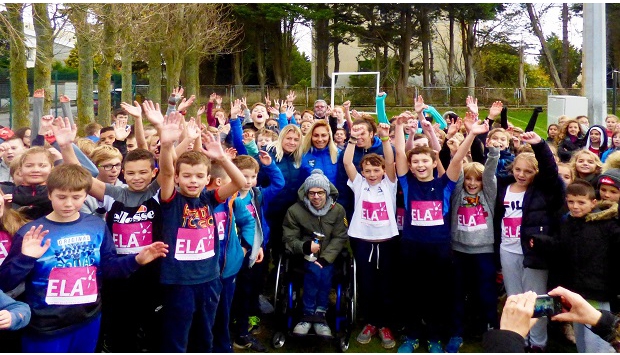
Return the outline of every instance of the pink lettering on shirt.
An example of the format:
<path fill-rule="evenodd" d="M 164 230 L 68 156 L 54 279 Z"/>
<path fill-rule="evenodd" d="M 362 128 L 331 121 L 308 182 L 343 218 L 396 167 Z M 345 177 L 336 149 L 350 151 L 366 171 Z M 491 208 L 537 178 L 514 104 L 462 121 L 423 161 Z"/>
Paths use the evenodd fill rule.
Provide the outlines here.
<path fill-rule="evenodd" d="M 215 255 L 214 248 L 214 226 L 210 224 L 207 228 L 197 229 L 179 228 L 177 234 L 177 242 L 175 248 L 175 259 L 182 261 L 191 261 L 204 260 L 212 257 Z"/>
<path fill-rule="evenodd" d="M 502 227 L 503 231 L 502 236 L 508 238 L 520 238 L 520 229 L 522 222 L 522 217 L 505 217 L 502 219 L 503 223 Z"/>
<path fill-rule="evenodd" d="M 475 206 L 459 206 L 457 210 L 458 223 L 457 228 L 458 230 L 472 232 L 470 231 L 487 230 L 486 217 L 488 214 L 480 204 Z"/>
<path fill-rule="evenodd" d="M 387 209 L 385 202 L 376 202 L 362 201 L 362 209 L 361 220 L 369 222 L 380 222 L 389 221 Z"/>
<path fill-rule="evenodd" d="M 47 291 L 45 300 L 48 305 L 71 305 L 92 303 L 97 300 L 98 293 L 97 278 L 96 273 L 98 269 L 94 266 L 88 266 L 84 267 L 52 268 L 49 277 Z"/>
<path fill-rule="evenodd" d="M 149 245 L 153 242 L 152 229 L 152 222 L 147 220 L 146 222 L 134 223 L 113 223 L 112 227 L 113 231 L 112 231 L 114 243 L 118 254 L 132 254 L 139 253 L 144 247 Z"/>
<path fill-rule="evenodd" d="M 249 203 L 248 205 L 247 203 L 247 208 L 250 213 L 254 219 L 258 215 L 256 214 L 256 210 L 253 204 Z"/>
<path fill-rule="evenodd" d="M 227 220 L 227 216 L 226 212 L 215 212 L 214 215 L 217 227 L 218 235 L 220 241 L 224 240 L 225 238 L 225 226 L 228 221 Z"/>
<path fill-rule="evenodd" d="M 442 201 L 411 201 L 411 225 L 420 226 L 438 226 L 444 224 L 443 215 L 443 205 Z"/>
<path fill-rule="evenodd" d="M 398 230 L 402 230 L 404 225 L 405 209 L 403 208 L 397 207 L 396 212 L 396 221 L 398 229 Z"/>
<path fill-rule="evenodd" d="M 1 265 L 8 255 L 8 251 L 10 250 L 12 243 L 11 237 L 8 233 L 4 231 L 0 231 L 0 265 Z"/>

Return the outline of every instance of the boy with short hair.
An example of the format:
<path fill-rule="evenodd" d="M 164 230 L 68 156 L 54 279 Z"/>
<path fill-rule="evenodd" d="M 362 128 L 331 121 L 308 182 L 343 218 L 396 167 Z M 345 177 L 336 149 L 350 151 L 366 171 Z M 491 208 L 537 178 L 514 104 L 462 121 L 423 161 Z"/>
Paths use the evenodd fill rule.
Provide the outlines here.
<path fill-rule="evenodd" d="M 23 352 L 94 352 L 99 332 L 101 303 L 100 292 L 102 278 L 127 277 L 141 266 L 167 254 L 167 245 L 157 241 L 145 247 L 140 253 L 123 256 L 116 255 L 109 230 L 100 218 L 83 214 L 79 210 L 91 185 L 91 174 L 85 169 L 77 165 L 63 165 L 54 169 L 48 177 L 47 186 L 53 209 L 51 213 L 27 224 L 16 233 L 8 257 L 0 267 L 0 289 L 14 289 L 22 280 L 26 282 L 25 299 L 32 309 L 32 320 L 23 338 Z"/>
<path fill-rule="evenodd" d="M 266 151 L 261 150 L 258 155 L 261 165 L 253 158 L 247 155 L 239 155 L 233 161 L 245 178 L 245 184 L 240 190 L 236 202 L 246 207 L 254 219 L 256 225 L 253 245 L 259 248 L 253 247 L 251 252 L 247 254 L 238 276 L 233 308 L 237 324 L 238 334 L 235 338 L 234 344 L 235 348 L 248 348 L 264 352 L 264 347 L 253 337 L 249 334 L 248 321 L 250 314 L 258 311 L 259 296 L 264 283 L 264 275 L 266 263 L 262 263 L 264 255 L 264 249 L 269 239 L 269 228 L 264 215 L 264 206 L 268 205 L 280 190 L 284 187 L 285 181 L 281 171 Z M 263 170 L 270 181 L 270 185 L 266 188 L 256 187 L 259 168 Z"/>
<path fill-rule="evenodd" d="M 615 168 L 611 168 L 606 170 L 599 176 L 598 181 L 598 189 L 600 198 L 604 201 L 608 201 L 618 203 L 620 200 L 620 169 Z"/>
<path fill-rule="evenodd" d="M 91 140 L 96 143 L 99 141 L 100 137 L 100 132 L 103 127 L 98 123 L 96 122 L 91 122 L 84 127 L 84 132 L 87 138 Z"/>
<path fill-rule="evenodd" d="M 210 134 L 205 134 L 205 138 L 203 152 L 189 151 L 182 154 L 174 164 L 173 157 L 173 143 L 179 140 L 183 129 L 183 116 L 177 112 L 172 113 L 165 119 L 157 107 L 148 100 L 142 105 L 148 120 L 158 128 L 161 144 L 159 181 L 161 188 L 159 197 L 165 223 L 163 227 L 163 240 L 174 246 L 170 256 L 162 260 L 160 281 L 163 286 L 163 319 L 162 352 L 183 352 L 187 350 L 190 327 L 194 324 L 200 332 L 197 337 L 196 352 L 211 352 L 213 339 L 212 330 L 221 287 L 219 262 L 219 244 L 215 240 L 215 223 L 213 213 L 214 208 L 238 191 L 245 183 L 244 177 L 223 151 L 220 140 Z M 231 182 L 213 191 L 205 190 L 210 178 L 210 160 L 218 161 L 230 177 Z M 179 186 L 178 191 L 175 187 L 176 182 Z"/>
<path fill-rule="evenodd" d="M 419 328 L 422 318 L 426 325 L 428 336 L 428 352 L 444 352 L 440 339 L 448 334 L 444 328 L 451 318 L 450 307 L 429 308 L 424 305 L 431 304 L 453 305 L 450 296 L 452 257 L 449 208 L 451 195 L 462 169 L 463 160 L 476 135 L 488 132 L 488 122 L 476 125 L 477 117 L 469 113 L 465 119 L 471 123 L 471 130 L 458 149 L 445 172 L 434 151 L 427 147 L 417 147 L 405 153 L 405 146 L 403 126 L 411 115 L 404 112 L 397 120 L 395 134 L 396 168 L 399 181 L 403 187 L 406 211 L 400 248 L 403 267 L 414 273 L 409 276 L 427 287 L 425 292 L 404 293 L 408 295 L 406 312 L 410 323 L 407 336 L 404 343 L 399 347 L 399 352 L 413 352 L 419 345 Z"/>
<path fill-rule="evenodd" d="M 597 202 L 594 188 L 585 180 L 577 180 L 566 187 L 566 202 L 570 213 L 564 216 L 557 236 L 551 237 L 540 235 L 533 236 L 530 241 L 531 249 L 544 251 L 552 262 L 551 273 L 555 273 L 559 285 L 573 290 L 581 295 L 598 309 L 610 310 L 610 301 L 616 297 L 618 289 L 619 279 L 617 272 L 619 265 L 617 259 L 620 243 L 620 226 L 617 221 L 618 215 L 618 204 L 610 201 Z M 613 348 L 608 343 L 581 324 L 573 323 L 578 352 L 613 352 Z"/>
<path fill-rule="evenodd" d="M 257 145 L 259 150 L 265 150 L 268 145 L 278 140 L 278 134 L 275 132 L 271 130 L 267 129 L 262 129 L 256 132 L 256 139 Z"/>
<path fill-rule="evenodd" d="M 255 220 L 245 206 L 237 202 L 235 194 L 214 209 L 214 213 L 220 246 L 220 277 L 222 284 L 222 289 L 216 313 L 215 322 L 213 328 L 213 336 L 214 340 L 213 351 L 217 353 L 233 352 L 229 328 L 231 308 L 235 289 L 237 275 L 242 266 L 245 255 L 254 248 L 260 248 L 260 244 L 253 246 L 255 233 Z M 211 162 L 211 178 L 207 190 L 214 190 L 230 182 L 230 178 L 217 162 Z"/>

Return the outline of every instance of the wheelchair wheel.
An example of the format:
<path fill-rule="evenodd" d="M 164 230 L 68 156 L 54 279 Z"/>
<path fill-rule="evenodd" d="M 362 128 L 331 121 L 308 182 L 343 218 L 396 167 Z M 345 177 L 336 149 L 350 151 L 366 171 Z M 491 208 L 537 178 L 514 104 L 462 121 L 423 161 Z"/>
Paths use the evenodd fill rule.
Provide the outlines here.
<path fill-rule="evenodd" d="M 283 347 L 286 339 L 285 335 L 281 332 L 277 332 L 273 335 L 272 340 L 272 347 L 275 349 L 279 349 Z"/>
<path fill-rule="evenodd" d="M 352 276 L 351 278 L 352 282 L 351 290 L 352 294 L 350 296 L 350 309 L 351 323 L 353 324 L 354 323 L 356 319 L 357 305 L 357 288 L 356 267 L 356 263 L 354 258 L 351 258 L 351 262 Z"/>
<path fill-rule="evenodd" d="M 339 350 L 344 353 L 345 352 L 349 349 L 349 343 L 343 336 L 339 341 Z"/>
<path fill-rule="evenodd" d="M 276 276 L 274 298 L 273 305 L 275 310 L 277 311 L 277 302 L 279 294 L 280 281 L 282 269 L 281 270 L 282 267 L 283 255 L 280 255 L 279 260 L 277 267 Z"/>

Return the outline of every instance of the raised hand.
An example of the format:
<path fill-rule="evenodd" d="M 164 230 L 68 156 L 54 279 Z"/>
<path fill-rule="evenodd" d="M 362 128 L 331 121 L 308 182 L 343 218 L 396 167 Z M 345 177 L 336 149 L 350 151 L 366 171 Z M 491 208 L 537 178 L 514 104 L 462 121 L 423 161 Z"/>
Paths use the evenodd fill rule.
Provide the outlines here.
<path fill-rule="evenodd" d="M 287 106 L 286 111 L 286 116 L 289 121 L 290 121 L 293 116 L 295 111 L 295 107 L 291 104 Z"/>
<path fill-rule="evenodd" d="M 474 124 L 478 122 L 478 116 L 469 111 L 467 112 L 466 113 L 464 121 L 463 119 L 463 123 L 465 126 L 467 131 L 470 132 Z"/>
<path fill-rule="evenodd" d="M 361 125 L 357 125 L 352 127 L 350 132 L 350 136 L 355 139 L 357 139 L 362 133 L 363 128 L 362 127 Z"/>
<path fill-rule="evenodd" d="M 200 129 L 199 129 L 195 119 L 193 116 L 187 123 L 185 126 L 185 136 L 192 141 L 200 137 L 201 133 Z"/>
<path fill-rule="evenodd" d="M 212 93 L 209 98 L 209 101 L 215 103 L 216 97 L 217 99 L 217 95 L 216 93 Z"/>
<path fill-rule="evenodd" d="M 219 137 L 215 137 L 209 132 L 205 132 L 202 134 L 203 140 L 203 147 L 202 152 L 209 158 L 213 160 L 219 161 L 226 158 L 227 156 L 222 147 Z"/>
<path fill-rule="evenodd" d="M 349 100 L 345 101 L 342 105 L 343 109 L 345 113 L 350 110 L 351 102 Z"/>
<path fill-rule="evenodd" d="M 218 128 L 219 131 L 228 135 L 231 129 L 231 125 L 229 124 L 223 124 L 225 125 L 220 125 Z"/>
<path fill-rule="evenodd" d="M 542 140 L 540 136 L 531 130 L 530 132 L 526 132 L 520 135 L 520 138 L 523 143 L 527 143 L 531 145 L 537 144 L 541 142 Z"/>
<path fill-rule="evenodd" d="M 43 135 L 44 135 L 49 131 L 52 129 L 52 125 L 55 118 L 51 115 L 45 115 L 40 118 L 39 130 L 38 134 Z"/>
<path fill-rule="evenodd" d="M 279 112 L 278 108 L 271 106 L 267 108 L 267 111 L 272 115 L 276 115 L 276 117 L 279 113 Z M 277 106 L 279 106 L 279 104 L 274 105 Z M 275 102 L 277 102 L 276 100 Z"/>
<path fill-rule="evenodd" d="M 287 109 L 288 105 L 288 102 L 284 100 L 281 100 L 280 107 L 280 113 L 285 113 Z"/>
<path fill-rule="evenodd" d="M 161 257 L 165 257 L 168 252 L 168 245 L 161 242 L 155 242 L 143 248 L 135 257 L 136 261 L 139 265 L 143 265 L 147 264 L 156 259 Z"/>
<path fill-rule="evenodd" d="M 485 133 L 489 131 L 489 127 L 488 120 L 487 122 L 486 120 L 479 124 L 474 124 L 469 132 L 471 134 L 477 135 Z"/>
<path fill-rule="evenodd" d="M 142 109 L 140 105 L 137 101 L 133 101 L 133 106 L 127 103 L 123 102 L 121 104 L 121 108 L 123 108 L 128 114 L 137 119 L 141 119 L 142 113 Z"/>
<path fill-rule="evenodd" d="M 265 166 L 269 166 L 271 164 L 272 160 L 272 159 L 268 152 L 264 151 L 265 150 L 260 150 L 259 153 L 259 159 L 261 163 Z"/>
<path fill-rule="evenodd" d="M 423 130 L 428 130 L 432 129 L 432 124 L 431 122 L 427 120 L 424 120 L 420 122 L 419 123 Z"/>
<path fill-rule="evenodd" d="M 70 98 L 66 95 L 61 95 L 59 99 L 61 103 L 66 103 L 70 102 Z"/>
<path fill-rule="evenodd" d="M 452 136 L 458 132 L 459 132 L 463 121 L 460 117 L 452 122 L 448 128 L 447 135 L 451 137 Z M 466 128 L 469 132 L 470 128 L 466 126 Z"/>
<path fill-rule="evenodd" d="M 77 128 L 76 124 L 71 125 L 70 121 L 68 117 L 63 118 L 58 116 L 54 121 L 51 128 L 58 144 L 62 147 L 63 146 L 69 145 L 74 141 L 77 134 Z"/>
<path fill-rule="evenodd" d="M 230 147 L 226 149 L 225 152 L 229 159 L 232 160 L 237 157 L 237 150 L 235 148 L 231 147 Z"/>
<path fill-rule="evenodd" d="M 357 110 L 353 109 L 351 112 L 351 117 L 353 117 L 353 119 L 359 119 L 361 118 L 361 114 L 358 113 Z"/>
<path fill-rule="evenodd" d="M 112 125 L 114 129 L 115 137 L 116 140 L 123 141 L 125 140 L 131 131 L 131 127 L 127 125 L 127 119 L 125 118 L 121 118 L 116 120 Z"/>
<path fill-rule="evenodd" d="M 331 105 L 327 105 L 325 113 L 325 118 L 329 117 L 330 115 L 331 117 L 332 111 L 332 107 Z"/>
<path fill-rule="evenodd" d="M 223 100 L 221 96 L 217 95 L 215 101 L 215 103 L 218 108 L 221 107 L 222 101 Z"/>
<path fill-rule="evenodd" d="M 176 101 L 180 100 L 184 92 L 184 88 L 180 86 L 178 87 L 173 88 L 171 96 L 174 96 Z"/>
<path fill-rule="evenodd" d="M 4 142 L 0 144 L 0 157 L 1 159 L 10 147 L 9 143 Z"/>
<path fill-rule="evenodd" d="M 478 113 L 478 105 L 477 98 L 471 97 L 473 96 L 468 96 L 466 99 L 466 105 L 468 109 L 468 111 L 473 113 L 477 115 Z"/>
<path fill-rule="evenodd" d="M 36 98 L 44 98 L 45 94 L 45 90 L 43 89 L 36 89 L 33 94 L 33 97 Z"/>
<path fill-rule="evenodd" d="M 501 114 L 501 112 L 503 108 L 503 103 L 500 101 L 495 101 L 491 106 L 490 110 L 489 111 L 489 118 L 494 119 Z"/>
<path fill-rule="evenodd" d="M 278 110 L 279 110 L 280 106 L 280 102 L 277 98 L 275 101 L 274 99 L 274 103 L 273 107 Z"/>
<path fill-rule="evenodd" d="M 160 142 L 161 146 L 167 145 L 172 145 L 175 141 L 179 140 L 183 131 L 183 125 L 184 119 L 183 115 L 176 111 L 167 116 L 164 118 L 164 122 L 159 133 L 160 135 Z"/>
<path fill-rule="evenodd" d="M 380 123 L 378 126 L 378 130 L 377 132 L 380 138 L 385 137 L 389 137 L 389 133 L 390 125 L 385 123 Z"/>
<path fill-rule="evenodd" d="M 43 239 L 49 232 L 49 230 L 42 231 L 44 225 L 40 225 L 37 227 L 32 226 L 29 231 L 25 234 L 23 238 L 21 251 L 23 255 L 38 259 L 45 253 L 51 244 L 51 240 L 47 239 L 43 245 L 42 244 Z"/>
<path fill-rule="evenodd" d="M 419 114 L 420 113 L 425 109 L 429 108 L 428 107 L 428 105 L 425 105 L 422 95 L 419 95 L 416 99 L 415 97 L 414 111 Z"/>
<path fill-rule="evenodd" d="M 196 98 L 195 95 L 191 95 L 189 99 L 187 99 L 183 98 L 179 104 L 178 107 L 178 111 L 184 111 L 193 104 Z"/>
<path fill-rule="evenodd" d="M 235 99 L 234 103 L 231 104 L 231 118 L 234 119 L 235 119 L 242 113 L 241 108 L 241 100 L 237 99 Z"/>
<path fill-rule="evenodd" d="M 145 100 L 142 105 L 143 111 L 145 115 L 148 120 L 156 129 L 160 130 L 164 123 L 164 117 L 161 112 L 159 103 L 154 103 L 150 100 Z"/>
<path fill-rule="evenodd" d="M 197 117 L 199 117 L 206 112 L 206 105 L 203 105 L 199 106 L 199 107 L 197 111 Z"/>
<path fill-rule="evenodd" d="M 248 108 L 247 104 L 247 100 L 246 97 L 242 97 L 240 101 L 240 107 L 242 111 L 243 111 Z M 269 106 L 268 104 L 267 106 Z"/>
<path fill-rule="evenodd" d="M 265 97 L 265 102 L 266 106 L 271 106 L 271 101 L 268 93 Z"/>
<path fill-rule="evenodd" d="M 288 96 L 287 94 L 286 99 L 289 105 L 293 105 L 292 104 L 296 98 L 296 96 L 295 91 L 291 90 L 290 89 Z"/>
<path fill-rule="evenodd" d="M 61 152 L 59 151 L 55 148 L 53 147 L 51 147 L 47 149 L 52 155 L 54 157 L 54 161 L 57 161 L 63 159 Z"/>

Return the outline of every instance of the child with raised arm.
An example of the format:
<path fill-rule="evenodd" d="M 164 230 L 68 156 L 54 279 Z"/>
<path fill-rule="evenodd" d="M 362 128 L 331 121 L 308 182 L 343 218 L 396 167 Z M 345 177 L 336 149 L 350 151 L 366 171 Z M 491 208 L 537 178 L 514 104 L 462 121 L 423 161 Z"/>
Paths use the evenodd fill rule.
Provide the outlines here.
<path fill-rule="evenodd" d="M 162 260 L 160 281 L 163 285 L 163 343 L 161 352 L 183 352 L 187 350 L 189 334 L 192 323 L 199 329 L 198 340 L 195 350 L 201 352 L 210 352 L 212 348 L 212 330 L 221 288 L 219 261 L 219 244 L 215 239 L 215 224 L 213 209 L 239 190 L 245 183 L 245 178 L 226 155 L 218 138 L 208 133 L 204 135 L 205 139 L 203 152 L 192 151 L 184 153 L 173 163 L 173 144 L 181 137 L 183 116 L 177 112 L 164 119 L 159 110 L 159 105 L 153 106 L 152 103 L 144 106 L 147 117 L 151 114 L 159 123 L 161 147 L 160 160 L 160 172 L 157 179 L 160 185 L 160 202 L 165 222 L 163 229 L 163 240 L 173 247 L 170 256 Z M 216 160 L 231 178 L 231 182 L 209 192 L 205 188 L 210 178 L 210 160 Z M 179 186 L 178 191 L 175 187 L 176 182 Z M 156 124 L 152 118 L 151 123 Z"/>
<path fill-rule="evenodd" d="M 495 141 L 494 145 L 488 147 L 489 151 L 485 165 L 474 162 L 464 164 L 463 171 L 460 175 L 451 198 L 451 225 L 452 245 L 455 267 L 455 309 L 453 317 L 453 323 L 452 344 L 447 345 L 447 352 L 456 352 L 463 341 L 466 295 L 477 298 L 475 314 L 479 314 L 482 322 L 476 330 L 481 334 L 489 328 L 497 328 L 497 307 L 496 274 L 494 250 L 494 239 L 493 216 L 496 201 L 497 185 L 495 174 L 500 154 L 500 143 Z"/>
<path fill-rule="evenodd" d="M 404 301 L 408 322 L 408 333 L 404 343 L 399 347 L 399 352 L 413 352 L 419 345 L 420 323 L 423 318 L 427 328 L 429 352 L 443 352 L 441 339 L 446 336 L 445 326 L 449 323 L 452 317 L 451 307 L 428 307 L 429 304 L 451 305 L 452 269 L 452 253 L 450 229 L 449 201 L 462 169 L 463 160 L 475 136 L 488 131 L 488 123 L 472 125 L 471 131 L 459 147 L 445 173 L 438 160 L 436 152 L 427 147 L 415 148 L 406 153 L 403 125 L 411 115 L 402 114 L 397 121 L 395 130 L 396 166 L 399 181 L 403 187 L 406 211 L 402 237 L 399 248 L 401 252 L 402 268 L 409 272 L 409 277 L 425 287 L 422 292 L 402 292 L 408 296 Z"/>
<path fill-rule="evenodd" d="M 16 233 L 8 256 L 0 268 L 0 289 L 12 289 L 20 283 L 25 282 L 25 301 L 31 306 L 32 318 L 23 338 L 23 352 L 94 352 L 99 333 L 101 304 L 100 290 L 102 278 L 127 277 L 141 266 L 167 254 L 167 244 L 156 242 L 145 247 L 140 253 L 123 256 L 116 255 L 111 236 L 103 221 L 98 217 L 82 214 L 78 212 L 85 199 L 91 183 L 91 174 L 78 165 L 64 165 L 54 169 L 47 180 L 47 186 L 53 209 L 51 213 L 25 225 Z"/>
<path fill-rule="evenodd" d="M 398 248 L 398 241 L 393 237 L 398 236 L 398 228 L 396 222 L 396 199 L 397 183 L 394 165 L 394 156 L 389 139 L 389 124 L 381 123 L 378 128 L 378 135 L 383 145 L 385 158 L 373 153 L 365 155 L 360 162 L 361 174 L 357 170 L 353 163 L 355 144 L 348 144 L 344 153 L 343 162 L 348 178 L 347 184 L 353 190 L 355 207 L 348 232 L 352 249 L 357 265 L 359 298 L 362 305 L 360 311 L 367 324 L 357 337 L 357 341 L 363 344 L 369 343 L 373 335 L 378 334 L 384 348 L 389 349 L 394 347 L 396 343 L 389 327 L 393 325 L 393 275 Z M 351 133 L 351 137 L 357 138 L 359 126 L 355 126 Z"/>

